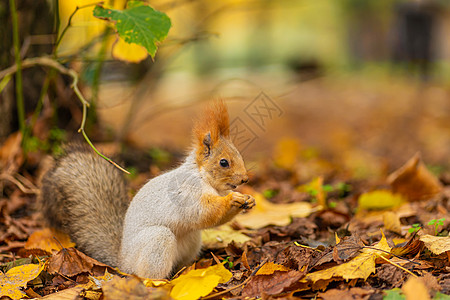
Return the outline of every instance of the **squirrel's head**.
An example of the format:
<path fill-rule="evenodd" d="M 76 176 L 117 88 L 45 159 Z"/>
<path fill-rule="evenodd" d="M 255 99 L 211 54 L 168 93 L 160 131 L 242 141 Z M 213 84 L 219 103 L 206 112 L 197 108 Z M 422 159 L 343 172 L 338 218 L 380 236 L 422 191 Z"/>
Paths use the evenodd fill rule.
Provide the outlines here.
<path fill-rule="evenodd" d="M 196 122 L 193 130 L 194 134 L 196 153 L 196 162 L 199 168 L 205 176 L 210 185 L 220 192 L 233 189 L 242 184 L 248 182 L 248 175 L 241 155 L 232 142 L 229 135 L 229 117 L 227 109 L 223 101 L 216 101 L 214 104 L 206 108 L 200 119 Z"/>

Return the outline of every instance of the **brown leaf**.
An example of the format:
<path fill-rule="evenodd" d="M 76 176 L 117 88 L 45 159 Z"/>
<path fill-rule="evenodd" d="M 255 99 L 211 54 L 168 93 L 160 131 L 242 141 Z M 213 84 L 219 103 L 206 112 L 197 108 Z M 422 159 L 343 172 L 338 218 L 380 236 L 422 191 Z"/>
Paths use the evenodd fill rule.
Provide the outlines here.
<path fill-rule="evenodd" d="M 369 290 L 357 287 L 353 288 L 351 288 L 347 290 L 345 290 L 331 289 L 324 293 L 319 293 L 318 296 L 323 298 L 323 300 L 333 300 L 337 299 L 342 300 L 368 299 L 370 298 L 370 297 L 374 292 L 373 290 Z"/>
<path fill-rule="evenodd" d="M 337 261 L 335 262 L 341 263 L 346 261 L 356 256 L 359 252 L 364 246 L 360 238 L 355 234 L 349 237 L 345 237 L 335 246 L 331 249 L 327 250 L 330 252 L 324 252 L 322 257 L 313 265 L 318 266 L 325 263 L 332 261 Z"/>
<path fill-rule="evenodd" d="M 401 235 L 401 226 L 400 219 L 397 214 L 391 211 L 388 211 L 383 213 L 383 221 L 385 229 Z"/>
<path fill-rule="evenodd" d="M 294 290 L 299 280 L 305 276 L 305 272 L 301 272 L 293 270 L 287 272 L 285 271 L 275 271 L 270 275 L 258 275 L 252 278 L 245 287 L 242 292 L 242 297 L 257 297 L 262 295 L 263 293 L 267 295 L 277 295 L 283 292 Z"/>
<path fill-rule="evenodd" d="M 388 182 L 393 188 L 394 192 L 402 194 L 412 201 L 417 201 L 430 198 L 438 194 L 442 191 L 442 185 L 436 177 L 429 171 L 421 160 L 419 153 L 416 153 L 407 163 L 388 176 Z"/>
<path fill-rule="evenodd" d="M 104 283 L 102 287 L 105 300 L 110 299 L 170 299 L 167 293 L 163 290 L 158 290 L 158 292 L 151 295 L 149 291 L 141 281 L 135 277 L 123 278 L 115 277 L 110 281 Z"/>
<path fill-rule="evenodd" d="M 430 298 L 426 287 L 422 280 L 419 278 L 414 277 L 410 277 L 407 282 L 403 285 L 402 290 L 408 300 L 429 300 Z"/>
<path fill-rule="evenodd" d="M 94 266 L 108 267 L 108 266 L 88 256 L 74 248 L 64 248 L 50 258 L 48 262 L 48 267 L 47 271 L 51 274 L 55 274 L 56 273 L 71 277 L 79 274 L 85 272 L 92 274 Z"/>

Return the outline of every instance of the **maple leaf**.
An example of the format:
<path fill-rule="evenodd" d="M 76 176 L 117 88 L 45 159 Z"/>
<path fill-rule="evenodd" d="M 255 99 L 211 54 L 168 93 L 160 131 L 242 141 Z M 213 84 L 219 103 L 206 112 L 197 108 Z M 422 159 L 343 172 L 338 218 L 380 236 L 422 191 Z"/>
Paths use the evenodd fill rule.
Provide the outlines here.
<path fill-rule="evenodd" d="M 28 282 L 36 278 L 40 274 L 43 269 L 45 264 L 41 263 L 39 265 L 35 264 L 28 264 L 15 267 L 11 269 L 5 273 L 0 273 L 0 297 L 6 296 L 15 299 L 19 299 L 23 298 L 26 294 L 20 290 L 25 287 Z"/>
<path fill-rule="evenodd" d="M 383 255 L 382 251 L 376 250 L 378 249 L 389 252 L 390 248 L 387 242 L 386 238 L 383 233 L 382 239 L 376 244 L 370 248 L 365 248 L 361 249 L 361 253 L 349 261 L 339 265 L 330 268 L 307 274 L 307 276 L 300 282 L 307 283 L 312 283 L 314 288 L 324 288 L 333 280 L 341 278 L 346 280 L 355 279 L 362 279 L 366 280 L 375 270 L 375 260 L 379 255 Z"/>

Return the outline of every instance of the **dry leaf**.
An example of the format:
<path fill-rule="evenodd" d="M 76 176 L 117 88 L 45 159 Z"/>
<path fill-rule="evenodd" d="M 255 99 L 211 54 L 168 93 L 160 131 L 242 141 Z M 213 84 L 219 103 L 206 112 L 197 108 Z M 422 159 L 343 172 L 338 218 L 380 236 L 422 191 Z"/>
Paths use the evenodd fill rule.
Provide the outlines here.
<path fill-rule="evenodd" d="M 269 275 L 257 275 L 250 280 L 245 287 L 242 292 L 242 297 L 261 297 L 263 293 L 267 295 L 277 295 L 286 291 L 294 289 L 298 283 L 300 279 L 304 277 L 304 272 L 294 271 L 296 270 L 284 271 L 277 271 L 279 270 L 273 272 Z"/>
<path fill-rule="evenodd" d="M 412 201 L 416 201 L 430 198 L 438 194 L 442 191 L 442 185 L 439 181 L 426 167 L 420 158 L 420 154 L 416 153 L 405 165 L 388 176 L 388 182 L 396 193 L 399 193 L 405 196 Z"/>
<path fill-rule="evenodd" d="M 274 273 L 276 271 L 290 271 L 290 269 L 282 265 L 277 264 L 272 262 L 267 262 L 257 271 L 256 275 L 270 275 Z"/>
<path fill-rule="evenodd" d="M 274 204 L 265 199 L 263 195 L 259 193 L 255 193 L 254 195 L 257 205 L 247 213 L 238 215 L 235 219 L 238 223 L 247 228 L 256 229 L 264 227 L 268 225 L 286 226 L 291 223 L 292 217 L 307 217 L 313 212 L 321 209 L 321 207 L 313 208 L 309 202 L 298 202 L 287 204 Z"/>
<path fill-rule="evenodd" d="M 55 255 L 50 258 L 48 262 L 48 266 L 47 270 L 51 275 L 56 273 L 70 277 L 77 275 L 84 272 L 88 273 L 92 273 L 93 265 L 104 267 L 108 267 L 108 266 L 88 256 L 74 248 L 64 248 Z"/>
<path fill-rule="evenodd" d="M 401 227 L 400 218 L 395 213 L 391 211 L 388 211 L 383 214 L 383 221 L 385 229 L 396 233 L 399 234 L 401 234 Z"/>
<path fill-rule="evenodd" d="M 222 226 L 211 229 L 203 230 L 202 233 L 202 239 L 203 245 L 209 249 L 215 249 L 224 247 L 233 241 L 238 244 L 242 244 L 252 239 L 249 236 L 245 235 L 239 231 L 233 229 L 227 225 Z"/>
<path fill-rule="evenodd" d="M 408 300 L 429 300 L 430 298 L 429 294 L 425 285 L 419 278 L 414 277 L 410 277 L 404 285 L 403 284 L 402 290 Z"/>
<path fill-rule="evenodd" d="M 362 248 L 360 254 L 347 262 L 330 268 L 307 274 L 305 278 L 301 282 L 305 283 L 309 282 L 313 284 L 313 287 L 325 287 L 334 278 L 339 277 L 346 280 L 353 279 L 362 279 L 366 280 L 375 270 L 375 260 L 380 255 L 386 255 L 384 252 L 376 250 L 375 248 L 389 252 L 390 248 L 387 242 L 386 238 L 383 233 L 382 239 L 376 244 L 370 248 Z"/>
<path fill-rule="evenodd" d="M 192 270 L 187 273 L 180 276 L 172 281 L 173 288 L 170 294 L 171 297 L 177 300 L 193 300 L 207 295 L 212 292 L 215 287 L 220 283 L 224 283 L 228 281 L 232 278 L 232 274 L 222 264 L 219 264 L 203 269 Z"/>
<path fill-rule="evenodd" d="M 131 277 L 125 278 L 116 277 L 109 281 L 104 283 L 102 288 L 104 297 L 105 300 L 110 299 L 151 299 L 149 290 L 145 286 L 140 280 L 135 277 Z M 166 292 L 165 297 L 162 295 L 159 299 L 169 299 L 169 298 Z"/>
<path fill-rule="evenodd" d="M 375 190 L 377 191 L 368 192 L 361 195 L 358 200 L 359 207 L 363 209 L 389 209 L 400 205 L 406 200 L 399 194 L 394 194 L 387 190 Z"/>
<path fill-rule="evenodd" d="M 352 288 L 344 290 L 332 289 L 324 293 L 319 293 L 318 295 L 321 299 L 326 300 L 332 300 L 336 299 L 343 300 L 364 299 L 366 299 L 371 295 L 375 292 L 374 291 L 357 287 L 353 288 Z"/>
<path fill-rule="evenodd" d="M 86 285 L 80 285 L 72 288 L 69 288 L 62 291 L 50 294 L 41 298 L 38 299 L 42 300 L 44 299 L 48 299 L 55 300 L 53 299 L 64 300 L 69 300 L 78 299 L 78 298 L 80 294 L 83 290 L 85 286 Z"/>
<path fill-rule="evenodd" d="M 445 237 L 441 237 L 429 235 L 424 235 L 419 238 L 425 245 L 427 249 L 428 249 L 435 254 L 438 255 L 445 252 L 450 251 L 450 236 Z"/>
<path fill-rule="evenodd" d="M 5 273 L 0 273 L 0 297 L 6 296 L 15 299 L 19 299 L 23 298 L 26 294 L 20 290 L 25 287 L 28 282 L 36 278 L 44 268 L 44 264 L 27 264 L 12 268 Z"/>
<path fill-rule="evenodd" d="M 39 230 L 30 235 L 25 245 L 25 249 L 41 249 L 51 254 L 53 249 L 58 251 L 63 248 L 67 248 L 74 247 L 75 243 L 71 242 L 70 238 L 67 234 L 60 232 L 54 230 L 49 228 L 44 228 L 46 229 Z"/>

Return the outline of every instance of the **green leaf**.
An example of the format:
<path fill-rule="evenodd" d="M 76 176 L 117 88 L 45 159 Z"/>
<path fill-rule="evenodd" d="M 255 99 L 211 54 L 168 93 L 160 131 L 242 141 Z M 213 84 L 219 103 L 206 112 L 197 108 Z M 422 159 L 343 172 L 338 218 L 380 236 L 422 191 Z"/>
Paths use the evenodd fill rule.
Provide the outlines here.
<path fill-rule="evenodd" d="M 437 292 L 434 298 L 434 300 L 450 300 L 450 296 L 445 294 L 443 294 L 439 292 Z"/>
<path fill-rule="evenodd" d="M 125 42 L 137 44 L 143 46 L 154 59 L 157 48 L 157 44 L 163 41 L 166 37 L 171 26 L 171 22 L 169 17 L 165 13 L 157 11 L 140 1 L 128 1 L 128 7 L 124 10 L 109 9 L 100 5 L 95 7 L 94 12 L 93 11 L 95 17 L 109 20 L 114 22 L 117 31 L 119 35 Z"/>
<path fill-rule="evenodd" d="M 383 300 L 405 300 L 405 296 L 402 293 L 400 289 L 396 288 L 389 290 L 385 290 L 384 293 L 386 294 L 383 298 Z"/>

